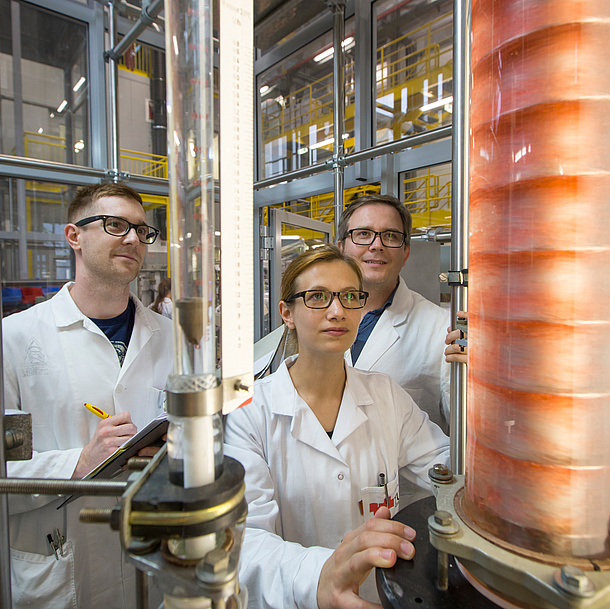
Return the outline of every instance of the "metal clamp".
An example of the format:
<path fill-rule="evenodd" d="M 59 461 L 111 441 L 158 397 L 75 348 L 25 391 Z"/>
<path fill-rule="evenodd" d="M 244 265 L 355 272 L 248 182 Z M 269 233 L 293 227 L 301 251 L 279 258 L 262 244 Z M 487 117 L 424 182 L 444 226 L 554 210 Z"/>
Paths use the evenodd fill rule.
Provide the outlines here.
<path fill-rule="evenodd" d="M 129 181 L 132 175 L 128 172 L 118 171 L 119 172 L 109 169 L 104 171 L 105 180 L 118 182 L 125 181 Z"/>
<path fill-rule="evenodd" d="M 468 287 L 468 269 L 464 269 L 461 271 L 448 271 L 448 279 L 447 283 L 451 286 L 459 286 Z"/>

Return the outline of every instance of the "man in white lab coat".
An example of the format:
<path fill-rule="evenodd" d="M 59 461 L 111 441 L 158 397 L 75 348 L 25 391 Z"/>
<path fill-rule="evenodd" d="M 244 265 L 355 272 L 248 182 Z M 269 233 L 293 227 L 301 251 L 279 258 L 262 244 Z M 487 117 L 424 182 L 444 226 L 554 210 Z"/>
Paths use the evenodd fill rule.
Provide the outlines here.
<path fill-rule="evenodd" d="M 446 334 L 449 323 L 449 313 L 408 288 L 404 280 L 399 274 L 409 256 L 412 221 L 409 211 L 397 198 L 387 195 L 368 195 L 359 198 L 347 207 L 341 217 L 338 230 L 338 247 L 359 263 L 363 276 L 363 289 L 369 293 L 356 340 L 346 357 L 348 363 L 359 369 L 386 373 L 409 393 L 418 406 L 445 431 L 448 431 L 450 368 L 444 356 Z M 401 484 L 401 506 L 423 495 L 419 489 Z"/>
<path fill-rule="evenodd" d="M 163 409 L 163 390 L 172 366 L 171 321 L 147 309 L 128 289 L 141 269 L 148 244 L 153 243 L 159 231 L 147 225 L 140 194 L 122 184 L 103 184 L 81 188 L 69 208 L 65 236 L 75 255 L 75 281 L 64 286 L 52 299 L 3 320 L 5 406 L 32 414 L 34 457 L 29 461 L 7 463 L 9 476 L 40 478 L 82 478 Z M 13 495 L 10 499 L 10 534 L 13 607 L 52 608 L 112 609 L 135 606 L 134 570 L 123 561 L 118 535 L 105 526 L 80 523 L 77 515 L 83 506 L 111 507 L 115 499 L 81 498 L 58 510 L 62 500 L 55 496 Z M 102 420 L 83 407 L 88 402 L 111 416 Z"/>

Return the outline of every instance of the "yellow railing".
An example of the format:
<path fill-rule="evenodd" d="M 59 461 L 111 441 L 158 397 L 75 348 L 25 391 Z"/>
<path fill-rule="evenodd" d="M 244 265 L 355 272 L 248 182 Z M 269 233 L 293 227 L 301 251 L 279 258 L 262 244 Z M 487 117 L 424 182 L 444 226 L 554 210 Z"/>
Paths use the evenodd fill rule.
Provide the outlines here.
<path fill-rule="evenodd" d="M 35 133 L 37 132 L 24 132 L 24 149 L 25 157 L 55 162 L 66 163 L 66 155 L 65 138 L 57 136 Z"/>
<path fill-rule="evenodd" d="M 120 169 L 131 174 L 168 179 L 168 172 L 167 157 L 165 156 L 125 149 L 120 149 Z M 55 136 L 30 132 L 24 132 L 24 148 L 26 157 L 55 162 L 66 162 L 66 142 L 64 137 Z"/>
<path fill-rule="evenodd" d="M 154 78 L 153 56 L 153 52 L 151 48 L 141 44 L 137 44 L 128 49 L 126 53 L 121 56 L 118 63 L 120 68 L 130 71 L 142 74 L 150 78 Z"/>
<path fill-rule="evenodd" d="M 125 149 L 120 149 L 121 170 L 131 174 L 138 175 L 168 179 L 168 165 L 167 156 L 158 155 Z"/>
<path fill-rule="evenodd" d="M 434 174 L 428 168 L 428 173 L 404 180 L 405 203 L 408 207 L 413 217 L 413 227 L 418 228 L 434 226 L 450 226 L 451 192 L 451 173 Z M 296 202 L 292 201 L 273 206 L 327 223 L 334 223 L 334 193 L 324 193 Z M 380 185 L 374 184 L 351 188 L 344 191 L 344 207 L 357 197 L 370 194 L 378 194 L 380 190 Z M 306 201 L 309 205 L 305 206 Z"/>
<path fill-rule="evenodd" d="M 377 52 L 377 94 L 381 95 L 393 90 L 407 81 L 419 76 L 424 76 L 440 69 L 443 65 L 441 58 L 444 49 L 451 49 L 452 39 L 452 22 L 446 23 L 450 14 L 446 14 L 380 47 Z M 451 60 L 449 53 L 445 64 Z"/>
<path fill-rule="evenodd" d="M 451 21 L 448 22 L 449 13 L 411 31 L 379 48 L 377 52 L 377 96 L 382 96 L 392 91 L 400 98 L 400 88 L 407 80 L 419 79 L 423 82 L 424 76 L 436 77 L 440 71 L 451 73 L 451 54 L 445 50 L 451 48 Z M 264 143 L 294 133 L 300 139 L 309 138 L 308 127 L 314 124 L 324 126 L 323 121 L 332 120 L 333 104 L 333 72 L 285 96 L 266 99 L 262 105 L 262 137 Z M 348 119 L 354 116 L 353 93 L 347 93 L 345 117 Z M 345 65 L 346 84 L 353 80 L 354 63 L 350 62 Z M 428 86 L 432 87 L 437 82 L 431 79 Z M 418 87 L 412 86 L 410 90 L 413 94 Z M 447 53 L 445 65 L 442 58 Z"/>

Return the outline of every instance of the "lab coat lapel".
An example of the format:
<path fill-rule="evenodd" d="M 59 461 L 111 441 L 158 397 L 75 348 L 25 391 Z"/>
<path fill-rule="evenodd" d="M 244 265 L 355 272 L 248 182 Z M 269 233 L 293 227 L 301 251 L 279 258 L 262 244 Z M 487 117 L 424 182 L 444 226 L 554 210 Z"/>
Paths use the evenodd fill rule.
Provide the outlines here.
<path fill-rule="evenodd" d="M 413 297 L 401 277 L 400 283 L 391 306 L 385 310 L 375 326 L 365 345 L 355 365 L 358 369 L 371 370 L 376 363 L 401 337 L 401 327 L 406 321 L 404 311 L 409 309 L 409 300 Z"/>
<path fill-rule="evenodd" d="M 315 415 L 296 391 L 292 382 L 286 364 L 297 358 L 294 356 L 284 361 L 276 373 L 277 380 L 274 384 L 273 391 L 272 407 L 274 414 L 291 417 L 290 432 L 295 439 L 325 454 L 344 462 L 333 442 L 325 431 Z"/>
<path fill-rule="evenodd" d="M 333 435 L 333 441 L 334 445 L 338 446 L 361 426 L 368 421 L 368 417 L 365 411 L 366 406 L 372 404 L 373 400 L 364 386 L 354 374 L 352 367 L 346 366 L 347 376 L 346 386 L 336 423 Z"/>
<path fill-rule="evenodd" d="M 125 357 L 121 370 L 120 376 L 124 375 L 139 353 L 152 337 L 153 331 L 157 331 L 161 328 L 154 318 L 145 314 L 143 304 L 132 295 L 130 295 L 136 306 L 134 325 Z"/>

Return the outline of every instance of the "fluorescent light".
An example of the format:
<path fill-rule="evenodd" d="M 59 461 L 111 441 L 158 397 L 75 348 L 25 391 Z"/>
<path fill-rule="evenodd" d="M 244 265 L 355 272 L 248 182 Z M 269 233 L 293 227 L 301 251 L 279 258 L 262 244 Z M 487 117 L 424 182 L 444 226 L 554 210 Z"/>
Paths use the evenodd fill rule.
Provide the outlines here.
<path fill-rule="evenodd" d="M 283 240 L 298 240 L 301 238 L 297 235 L 282 235 L 281 238 Z"/>
<path fill-rule="evenodd" d="M 66 107 L 68 104 L 69 103 L 65 100 L 63 100 L 57 109 L 57 112 L 61 113 Z"/>
<path fill-rule="evenodd" d="M 314 57 L 314 62 L 319 63 L 323 62 L 331 58 L 334 53 L 334 47 L 330 47 L 330 48 L 323 51 Z M 343 49 L 345 50 L 354 46 L 355 42 L 353 37 L 349 37 L 343 40 L 342 45 Z"/>
<path fill-rule="evenodd" d="M 302 147 L 297 150 L 297 155 L 302 155 L 307 153 L 308 152 L 308 148 L 306 147 Z"/>
<path fill-rule="evenodd" d="M 41 134 L 43 133 L 43 129 L 41 126 L 38 130 L 38 133 Z"/>
<path fill-rule="evenodd" d="M 329 138 L 327 139 L 310 145 L 309 147 L 310 149 L 314 149 L 326 146 L 334 143 L 334 138 Z"/>
<path fill-rule="evenodd" d="M 75 85 L 74 84 L 73 91 L 76 92 L 82 87 L 82 86 L 86 81 L 85 77 L 81 77 Z"/>
<path fill-rule="evenodd" d="M 221 236 L 221 232 L 219 231 L 215 231 L 215 236 Z"/>
<path fill-rule="evenodd" d="M 334 48 L 332 47 L 322 52 L 314 57 L 314 62 L 319 63 L 329 59 L 334 53 Z"/>
<path fill-rule="evenodd" d="M 437 100 L 437 101 L 426 104 L 419 109 L 424 112 L 446 105 L 452 104 L 453 100 L 453 96 L 450 97 Z"/>

